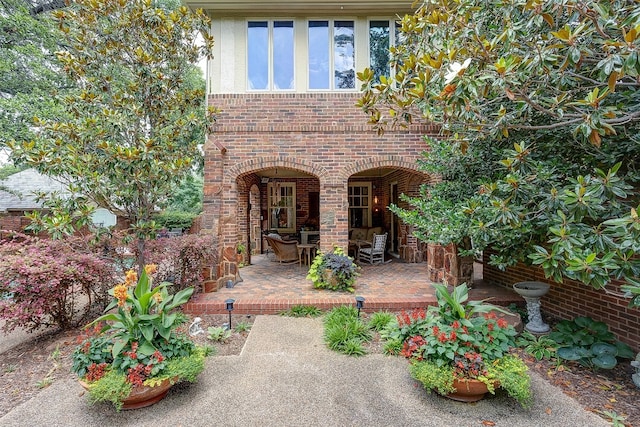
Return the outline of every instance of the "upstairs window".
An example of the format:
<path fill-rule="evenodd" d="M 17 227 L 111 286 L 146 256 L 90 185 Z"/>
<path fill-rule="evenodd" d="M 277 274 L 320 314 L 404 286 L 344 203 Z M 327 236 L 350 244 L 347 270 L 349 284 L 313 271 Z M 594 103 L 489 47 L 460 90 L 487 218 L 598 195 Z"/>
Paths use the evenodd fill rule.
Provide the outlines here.
<path fill-rule="evenodd" d="M 391 71 L 389 57 L 389 48 L 399 43 L 400 38 L 399 25 L 393 21 L 385 20 L 369 21 L 369 60 L 370 68 L 375 74 L 374 80 L 379 81 L 381 76 L 390 76 Z M 394 31 L 390 31 L 393 27 Z"/>
<path fill-rule="evenodd" d="M 249 21 L 247 37 L 247 56 L 248 86 L 249 90 L 294 90 L 294 32 L 293 21 Z"/>
<path fill-rule="evenodd" d="M 355 89 L 355 59 L 354 40 L 355 34 L 353 21 L 339 21 L 320 20 L 308 22 L 308 37 L 309 89 Z"/>

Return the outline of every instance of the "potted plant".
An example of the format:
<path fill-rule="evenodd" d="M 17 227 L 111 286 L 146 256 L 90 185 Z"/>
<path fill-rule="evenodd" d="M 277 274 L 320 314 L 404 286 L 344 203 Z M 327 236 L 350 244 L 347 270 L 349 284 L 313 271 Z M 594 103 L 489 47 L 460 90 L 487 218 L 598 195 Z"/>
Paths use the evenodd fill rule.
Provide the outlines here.
<path fill-rule="evenodd" d="M 236 246 L 236 260 L 239 264 L 243 262 L 244 261 L 244 257 L 247 250 L 245 245 L 244 244 L 239 242 Z"/>
<path fill-rule="evenodd" d="M 171 385 L 182 380 L 193 382 L 204 367 L 204 359 L 209 353 L 209 348 L 196 346 L 186 335 L 177 333 L 176 328 L 185 321 L 185 317 L 174 310 L 189 300 L 194 288 L 187 288 L 173 295 L 167 292 L 168 281 L 153 287 L 151 276 L 155 271 L 155 266 L 147 265 L 138 279 L 136 271 L 131 270 L 126 273 L 125 282 L 109 290 L 114 299 L 105 310 L 105 314 L 88 325 L 92 330 L 74 350 L 72 370 L 78 375 L 81 383 L 89 392 L 91 402 L 111 401 L 118 409 L 132 409 L 151 405 L 164 397 Z"/>
<path fill-rule="evenodd" d="M 354 284 L 358 274 L 359 267 L 353 262 L 353 258 L 347 256 L 342 248 L 336 247 L 332 252 L 326 253 L 318 252 L 311 265 L 308 274 L 306 278 L 312 281 L 314 288 L 320 289 L 341 290 L 351 292 L 355 291 Z"/>
<path fill-rule="evenodd" d="M 468 289 L 466 284 L 458 285 L 450 294 L 445 285 L 435 284 L 438 306 L 399 315 L 397 321 L 397 327 L 389 336 L 403 345 L 400 354 L 411 360 L 411 374 L 429 391 L 434 390 L 440 394 L 461 401 L 476 401 L 482 398 L 486 392 L 494 393 L 497 387 L 501 387 L 524 407 L 529 406 L 531 399 L 530 379 L 527 366 L 520 358 L 508 352 L 513 348 L 516 331 L 507 321 L 497 316 L 496 311 L 507 311 L 483 301 L 468 302 Z"/>

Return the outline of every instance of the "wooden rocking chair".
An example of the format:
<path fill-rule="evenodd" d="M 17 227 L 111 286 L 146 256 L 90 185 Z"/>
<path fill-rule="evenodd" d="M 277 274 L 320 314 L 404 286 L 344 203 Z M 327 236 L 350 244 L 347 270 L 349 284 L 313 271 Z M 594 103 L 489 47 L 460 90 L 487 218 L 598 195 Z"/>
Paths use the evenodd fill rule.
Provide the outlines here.
<path fill-rule="evenodd" d="M 372 244 L 370 247 L 361 247 L 358 254 L 359 260 L 368 262 L 373 265 L 374 264 L 380 264 L 384 263 L 384 256 L 386 245 L 387 233 L 379 235 L 374 233 Z"/>

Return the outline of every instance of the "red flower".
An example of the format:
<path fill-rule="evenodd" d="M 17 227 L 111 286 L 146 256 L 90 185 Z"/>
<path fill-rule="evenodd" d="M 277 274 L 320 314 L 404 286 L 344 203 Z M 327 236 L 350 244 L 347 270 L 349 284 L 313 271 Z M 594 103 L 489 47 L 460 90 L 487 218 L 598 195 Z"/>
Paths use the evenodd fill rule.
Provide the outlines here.
<path fill-rule="evenodd" d="M 452 331 L 450 335 L 450 336 L 449 340 L 451 341 L 455 341 L 457 337 L 457 335 L 455 331 Z"/>
<path fill-rule="evenodd" d="M 494 323 L 489 323 L 488 322 L 487 327 L 489 331 L 493 331 L 494 327 Z"/>
<path fill-rule="evenodd" d="M 447 335 L 445 333 L 441 333 L 438 338 L 438 339 L 441 343 L 445 343 L 447 340 Z"/>
<path fill-rule="evenodd" d="M 460 326 L 459 322 L 457 320 L 452 323 L 452 328 L 454 329 L 458 329 Z"/>
<path fill-rule="evenodd" d="M 438 326 L 433 326 L 432 332 L 434 336 L 437 336 L 439 334 L 439 330 Z"/>
<path fill-rule="evenodd" d="M 503 318 L 501 318 L 497 320 L 497 324 L 499 328 L 506 328 L 508 326 L 508 322 Z"/>

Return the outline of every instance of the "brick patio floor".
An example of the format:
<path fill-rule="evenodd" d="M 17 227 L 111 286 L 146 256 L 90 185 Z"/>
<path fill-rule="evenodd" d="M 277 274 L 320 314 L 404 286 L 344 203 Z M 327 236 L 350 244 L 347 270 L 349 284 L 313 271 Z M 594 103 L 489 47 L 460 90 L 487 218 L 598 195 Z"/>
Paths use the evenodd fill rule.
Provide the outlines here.
<path fill-rule="evenodd" d="M 213 314 L 226 313 L 224 301 L 230 298 L 235 300 L 233 314 L 276 314 L 297 305 L 311 305 L 326 310 L 338 305 L 355 304 L 355 295 L 365 297 L 364 310 L 368 312 L 383 310 L 395 311 L 423 307 L 436 304 L 434 291 L 426 277 L 427 263 L 405 263 L 394 260 L 386 264 L 373 266 L 363 263 L 355 285 L 356 290 L 355 294 L 314 289 L 310 280 L 306 279 L 308 267 L 295 264 L 282 264 L 270 260 L 264 255 L 252 255 L 252 264 L 240 269 L 241 281 L 232 288 L 223 287 L 216 292 L 201 294 L 183 307 L 185 311 L 194 314 Z M 476 280 L 470 292 L 470 300 L 476 300 L 490 298 L 492 303 L 499 305 L 507 305 L 512 302 L 522 302 L 521 298 L 513 291 Z M 476 277 L 481 275 L 481 268 L 476 268 L 477 272 Z"/>

